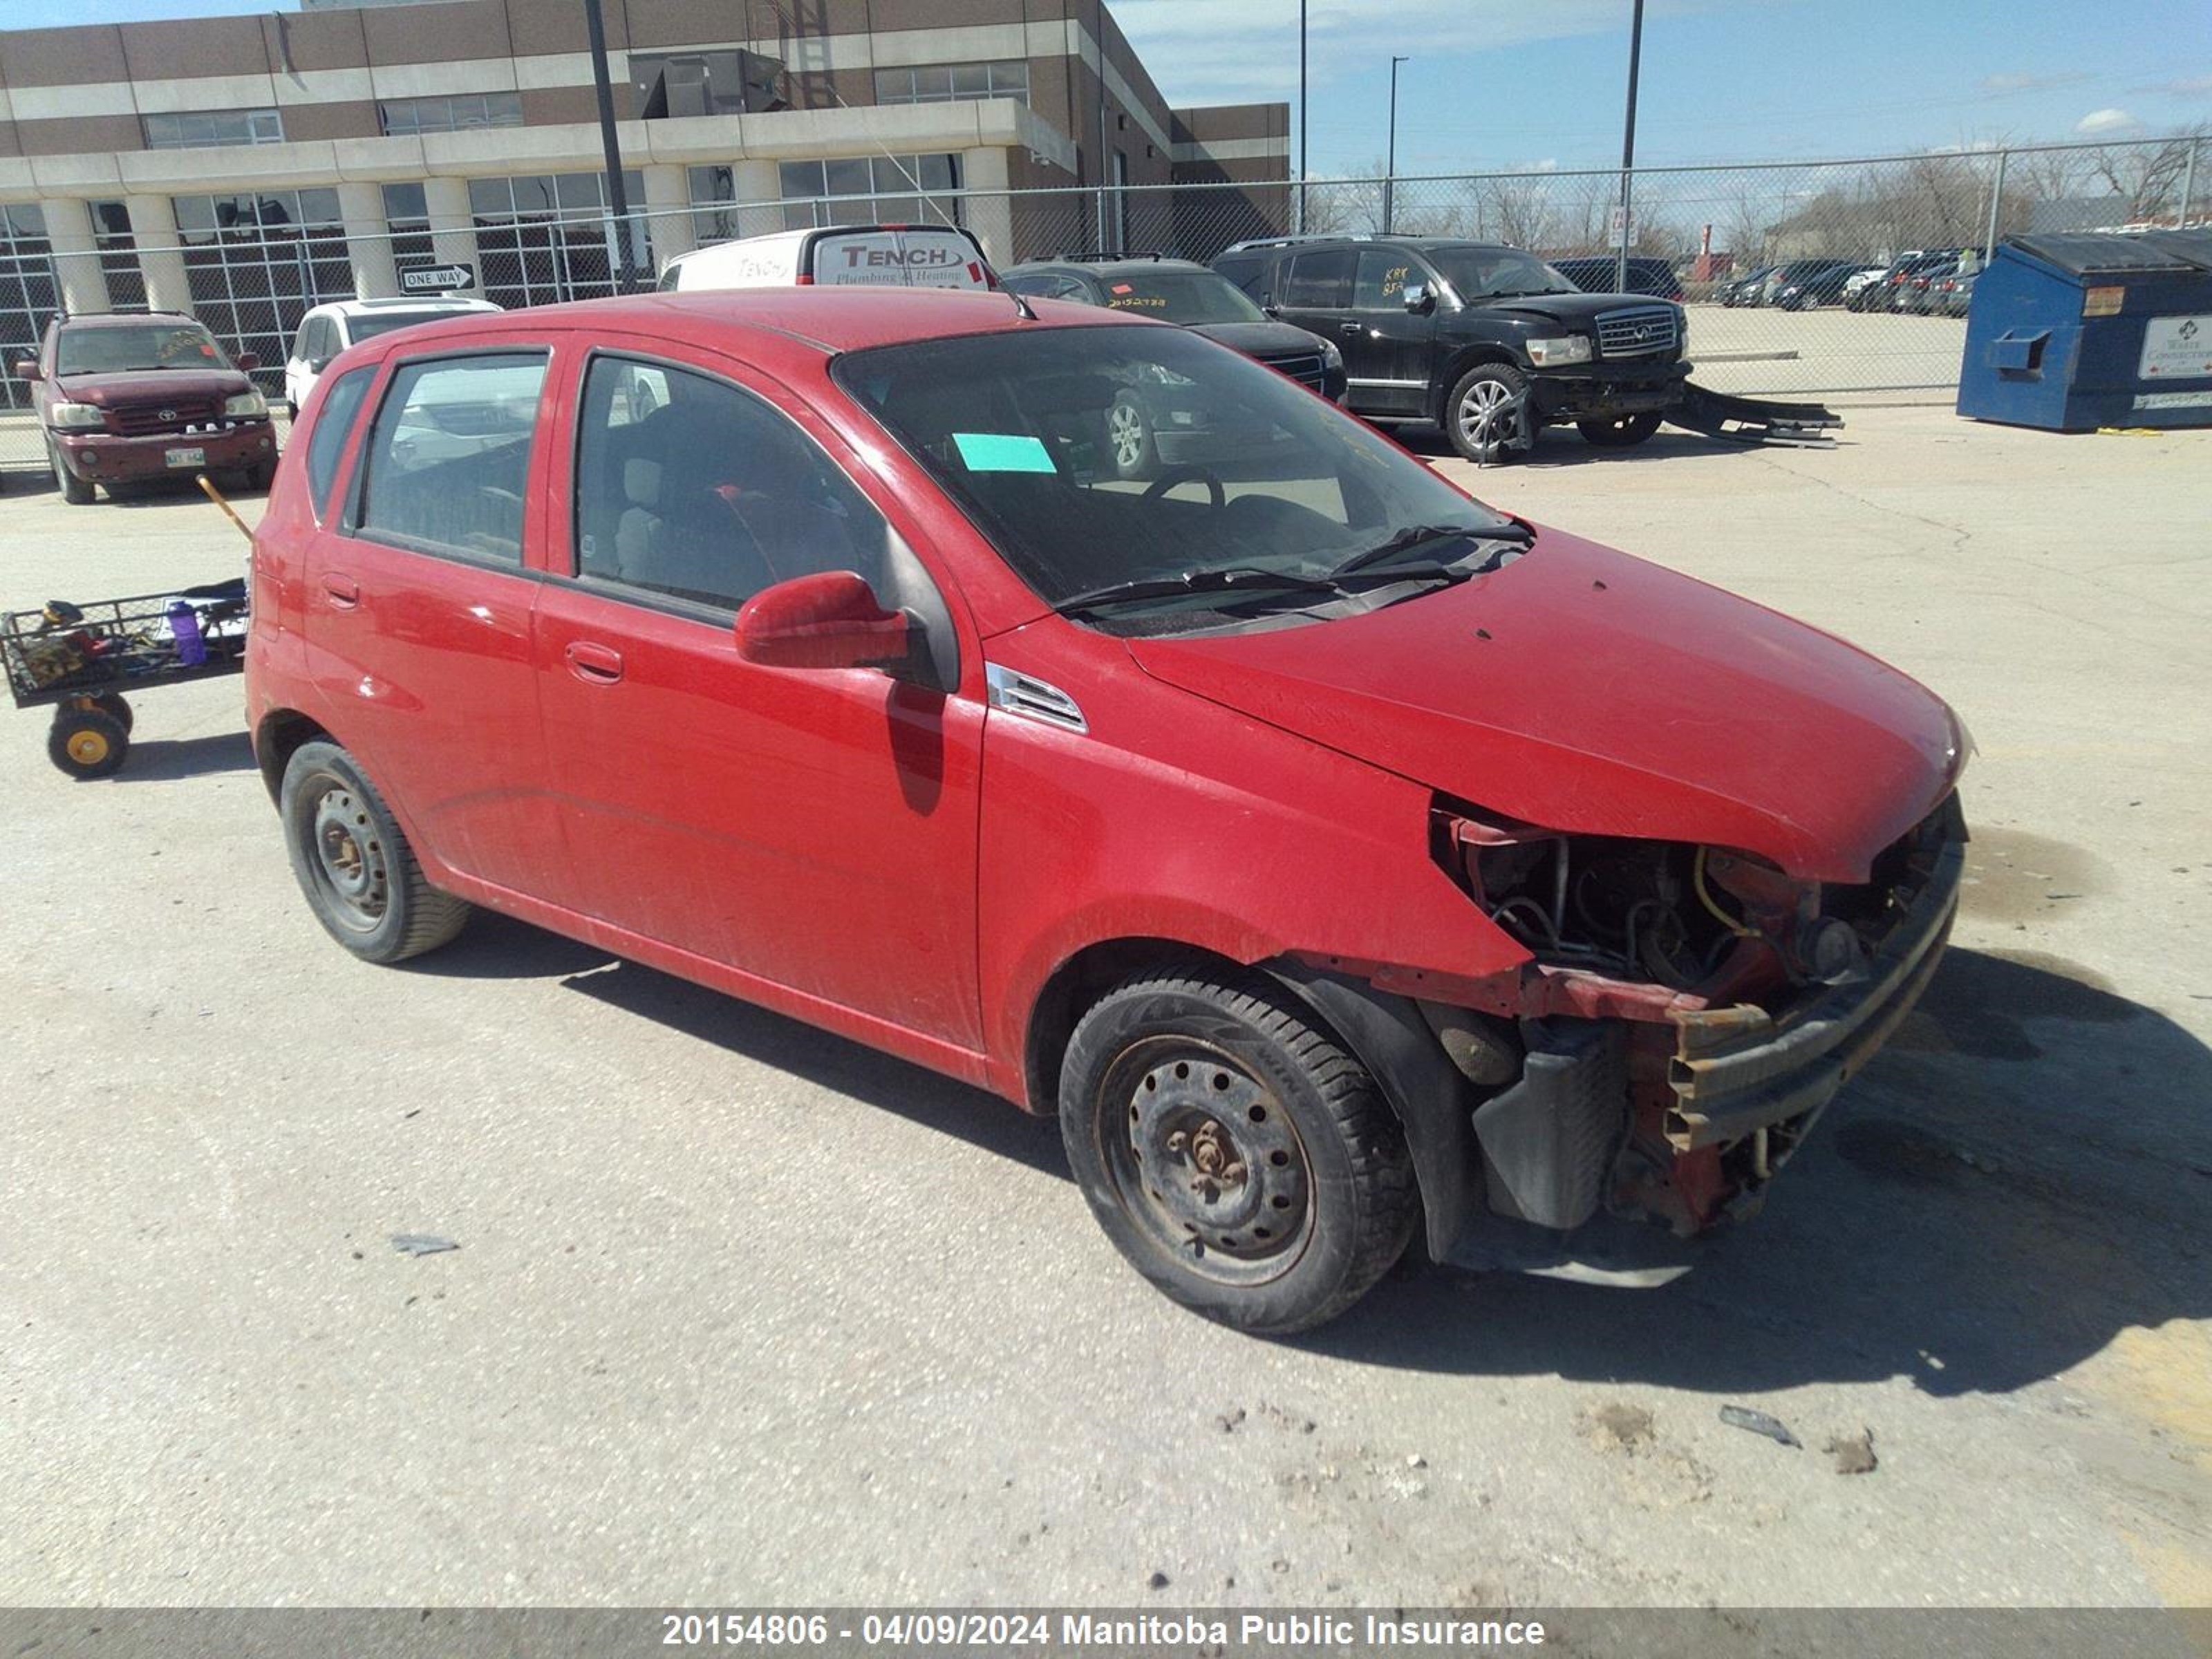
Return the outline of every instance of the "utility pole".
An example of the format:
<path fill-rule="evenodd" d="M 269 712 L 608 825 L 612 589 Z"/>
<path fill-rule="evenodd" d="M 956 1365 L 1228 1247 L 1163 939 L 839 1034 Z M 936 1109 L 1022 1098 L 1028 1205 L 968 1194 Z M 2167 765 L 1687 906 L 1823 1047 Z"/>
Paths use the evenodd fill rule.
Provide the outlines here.
<path fill-rule="evenodd" d="M 1620 196 L 1621 225 L 1616 270 L 1616 291 L 1627 291 L 1627 264 L 1632 232 L 1632 179 L 1641 41 L 1645 0 L 1633 0 L 1633 6 Z"/>
<path fill-rule="evenodd" d="M 636 284 L 636 269 L 610 77 L 604 25 L 599 0 L 584 0 L 606 173 L 606 192 L 617 237 L 617 292 L 629 293 Z"/>
<path fill-rule="evenodd" d="M 1391 59 L 1389 133 L 1383 196 L 1382 231 L 1385 235 L 1392 232 L 1394 221 L 1395 161 L 1395 144 L 1397 108 L 1398 66 L 1411 58 L 1394 55 Z"/>

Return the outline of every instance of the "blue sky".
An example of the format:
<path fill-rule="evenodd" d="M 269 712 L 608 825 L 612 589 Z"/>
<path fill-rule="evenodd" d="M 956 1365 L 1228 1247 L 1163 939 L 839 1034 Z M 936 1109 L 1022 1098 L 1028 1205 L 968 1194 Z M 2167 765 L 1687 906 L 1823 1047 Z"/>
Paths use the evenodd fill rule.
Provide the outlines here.
<path fill-rule="evenodd" d="M 2157 135 L 2212 120 L 2212 3 L 2194 0 L 1648 0 L 1638 158 L 1652 163 L 1881 154 L 1929 147 Z M 1618 160 L 1630 0 L 1310 0 L 1312 168 L 1322 173 L 1363 167 L 1385 152 L 1389 54 L 1411 54 L 1401 70 L 1399 155 L 1401 172 L 1607 164 Z M 1109 0 L 1172 103 L 1296 98 L 1298 0 Z M 10 27 L 267 11 L 271 0 L 14 0 L 5 9 Z"/>

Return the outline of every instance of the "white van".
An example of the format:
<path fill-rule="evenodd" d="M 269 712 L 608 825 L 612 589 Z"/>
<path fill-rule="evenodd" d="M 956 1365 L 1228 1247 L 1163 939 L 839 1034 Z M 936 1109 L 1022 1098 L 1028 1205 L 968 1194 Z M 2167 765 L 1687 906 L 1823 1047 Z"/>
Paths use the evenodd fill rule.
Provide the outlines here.
<path fill-rule="evenodd" d="M 432 295 L 329 302 L 314 307 L 305 313 L 284 366 L 284 398 L 289 414 L 295 416 L 325 366 L 349 345 L 393 330 L 459 314 L 501 311 L 502 307 L 486 301 L 449 295 Z"/>
<path fill-rule="evenodd" d="M 798 285 L 864 284 L 969 289 L 995 288 L 997 281 L 979 244 L 969 233 L 957 227 L 872 225 L 790 230 L 716 244 L 678 256 L 665 265 L 657 285 L 662 292 Z"/>

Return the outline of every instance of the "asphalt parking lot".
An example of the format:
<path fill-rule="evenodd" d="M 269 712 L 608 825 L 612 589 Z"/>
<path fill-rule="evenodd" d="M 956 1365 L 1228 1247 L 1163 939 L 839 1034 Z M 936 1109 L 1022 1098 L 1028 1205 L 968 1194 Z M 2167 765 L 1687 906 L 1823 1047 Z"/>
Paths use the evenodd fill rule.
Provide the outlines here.
<path fill-rule="evenodd" d="M 1464 477 L 1499 505 L 1644 555 L 1850 636 L 1948 697 L 1979 742 L 1964 789 L 1975 839 L 1966 915 L 1928 1003 L 1828 1117 L 1762 1216 L 1686 1279 L 1647 1291 L 1419 1267 L 1310 1340 L 1251 1341 L 1178 1312 L 1121 1266 L 1070 1186 L 1053 1126 L 906 1065 L 518 924 L 481 915 L 457 946 L 399 970 L 356 965 L 321 935 L 298 896 L 241 730 L 235 680 L 149 694 L 123 775 L 74 785 L 46 763 L 41 713 L 0 722 L 0 1006 L 8 1132 L 0 1168 L 0 1599 L 19 1603 L 823 1602 L 1937 1605 L 2212 1604 L 2212 434 L 2063 437 L 1974 426 L 1924 407 L 1859 410 L 1832 452 L 1742 452 L 1668 433 L 1641 451 L 1603 455 L 1555 432 L 1527 463 Z M 157 590 L 233 574 L 243 543 L 195 493 L 71 509 L 18 476 L 0 507 L 0 605 Z M 1794 1450 L 1719 1422 L 1724 1404 L 1771 1413 L 1804 1443 Z M 1826 1447 L 1867 1434 L 1878 1467 L 1844 1475 Z M 410 1258 L 390 1237 L 442 1234 L 459 1249 Z"/>

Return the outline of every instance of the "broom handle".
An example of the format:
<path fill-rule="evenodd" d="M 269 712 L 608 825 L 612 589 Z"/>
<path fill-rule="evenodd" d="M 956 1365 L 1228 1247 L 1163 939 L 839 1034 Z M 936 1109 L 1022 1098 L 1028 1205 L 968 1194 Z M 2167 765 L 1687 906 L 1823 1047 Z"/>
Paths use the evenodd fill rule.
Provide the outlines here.
<path fill-rule="evenodd" d="M 203 472 L 198 476 L 198 485 L 247 539 L 251 544 L 254 532 L 244 521 L 219 491 L 209 476 Z"/>

